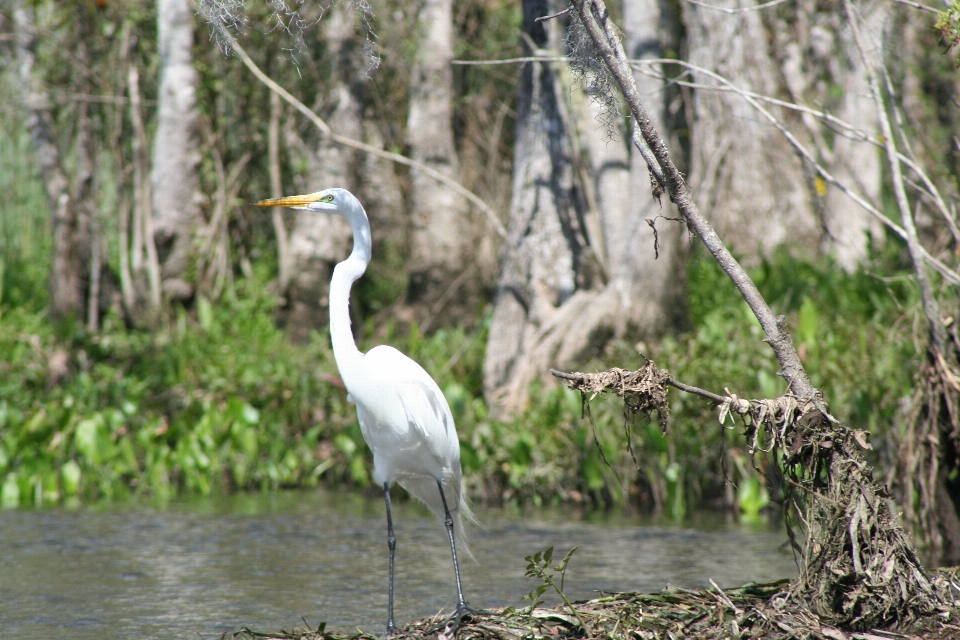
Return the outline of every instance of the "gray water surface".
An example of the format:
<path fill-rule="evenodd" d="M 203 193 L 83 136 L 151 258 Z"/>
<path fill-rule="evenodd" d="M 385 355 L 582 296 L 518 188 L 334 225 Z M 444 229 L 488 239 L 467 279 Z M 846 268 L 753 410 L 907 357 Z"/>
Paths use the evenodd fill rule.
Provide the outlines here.
<path fill-rule="evenodd" d="M 350 632 L 358 628 L 379 634 L 385 629 L 387 558 L 383 501 L 339 493 L 309 491 L 179 502 L 160 508 L 136 503 L 78 508 L 0 511 L 0 638 L 214 638 L 245 626 L 255 630 L 276 631 L 302 625 L 301 615 L 313 626 L 324 620 L 332 631 Z M 707 587 L 711 578 L 722 587 L 795 576 L 793 556 L 784 550 L 785 534 L 775 528 L 727 523 L 720 517 L 701 517 L 684 526 L 656 526 L 638 517 L 593 517 L 587 521 L 561 510 L 532 511 L 476 510 L 484 528 L 469 531 L 475 561 L 461 559 L 465 596 L 473 607 L 519 606 L 536 581 L 524 577 L 524 556 L 554 545 L 559 559 L 571 546 L 581 546 L 568 567 L 565 590 L 571 598 L 592 598 L 596 591 L 658 591 L 668 584 Z M 395 502 L 394 519 L 397 538 L 396 615 L 399 626 L 456 604 L 449 549 L 441 523 L 417 504 Z"/>

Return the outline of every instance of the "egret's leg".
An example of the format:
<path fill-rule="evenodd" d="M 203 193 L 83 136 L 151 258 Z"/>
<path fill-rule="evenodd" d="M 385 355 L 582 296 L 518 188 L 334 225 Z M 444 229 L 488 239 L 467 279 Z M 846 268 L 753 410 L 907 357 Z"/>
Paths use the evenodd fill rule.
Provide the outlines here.
<path fill-rule="evenodd" d="M 389 636 L 396 632 L 394 620 L 394 563 L 396 540 L 393 527 L 391 509 L 391 500 L 388 481 L 383 483 L 385 497 L 388 531 L 387 537 L 389 552 L 389 575 L 387 636 Z"/>
<path fill-rule="evenodd" d="M 467 613 L 471 611 L 464 599 L 462 588 L 454 537 L 453 520 L 449 510 L 441 482 L 438 480 L 437 482 L 445 512 L 445 523 L 451 548 L 458 595 L 458 602 L 457 606 L 455 628 L 459 625 L 460 619 Z"/>

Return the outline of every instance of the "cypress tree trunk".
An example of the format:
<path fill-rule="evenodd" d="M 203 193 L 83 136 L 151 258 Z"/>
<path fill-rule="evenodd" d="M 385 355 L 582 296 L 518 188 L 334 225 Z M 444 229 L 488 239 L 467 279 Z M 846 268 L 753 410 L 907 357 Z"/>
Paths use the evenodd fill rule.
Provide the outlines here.
<path fill-rule="evenodd" d="M 295 217 L 289 240 L 290 259 L 292 267 L 283 319 L 292 338 L 302 342 L 308 341 L 310 331 L 327 325 L 327 293 L 333 266 L 349 252 L 351 233 L 349 225 L 342 218 L 301 211 L 289 211 Z M 336 5 L 325 17 L 323 23 L 332 72 L 322 98 L 326 103 L 317 108 L 331 128 L 339 134 L 356 139 L 362 138 L 361 105 L 357 95 L 355 16 L 347 5 Z M 357 166 L 359 156 L 355 150 L 322 139 L 313 150 L 292 129 L 288 129 L 287 146 L 294 158 L 294 165 L 304 161 L 309 168 L 293 188 L 298 193 L 309 193 L 332 187 L 341 187 L 358 193 Z"/>
<path fill-rule="evenodd" d="M 157 129 L 153 144 L 153 157 L 151 175 L 153 202 L 153 225 L 162 273 L 164 293 L 173 299 L 186 299 L 193 294 L 193 286 L 185 278 L 194 256 L 195 237 L 203 222 L 199 205 L 199 186 L 197 170 L 200 159 L 197 136 L 196 94 L 199 76 L 193 66 L 191 49 L 193 42 L 192 4 L 187 0 L 157 0 L 158 42 L 161 63 L 158 98 Z"/>
<path fill-rule="evenodd" d="M 23 93 L 23 104 L 26 126 L 30 133 L 35 153 L 45 185 L 52 219 L 53 247 L 52 266 L 49 280 L 51 317 L 61 320 L 71 316 L 82 318 L 86 308 L 86 270 L 82 251 L 83 213 L 82 208 L 73 195 L 68 176 L 62 164 L 60 151 L 57 145 L 57 132 L 50 99 L 36 65 L 36 45 L 35 11 L 32 4 L 17 0 L 14 5 L 14 18 L 17 28 L 17 60 Z"/>
<path fill-rule="evenodd" d="M 432 325 L 470 321 L 481 304 L 478 295 L 481 291 L 474 263 L 474 249 L 479 231 L 469 215 L 465 200 L 449 188 L 415 170 L 411 174 L 411 210 L 409 280 L 406 302 L 414 308 L 414 318 Z M 451 64 L 454 45 L 452 0 L 421 0 L 417 16 L 418 49 L 411 76 L 410 97 L 406 135 L 412 158 L 453 179 L 459 179 L 459 163 L 453 130 L 453 107 L 454 91 Z"/>
<path fill-rule="evenodd" d="M 865 70 L 848 25 L 838 26 L 836 33 L 837 52 L 826 57 L 831 48 L 826 42 L 821 44 L 824 50 L 818 52 L 811 47 L 812 52 L 822 54 L 815 59 L 818 69 L 834 69 L 838 76 L 832 82 L 844 89 L 840 105 L 836 111 L 838 117 L 874 138 L 880 129 L 876 110 L 872 102 Z M 870 239 L 879 244 L 885 236 L 882 225 L 833 185 L 828 185 L 824 210 L 825 243 L 824 251 L 833 255 L 841 266 L 851 272 L 869 256 Z M 880 201 L 882 181 L 881 156 L 872 144 L 842 136 L 835 136 L 831 152 L 830 165 L 832 173 L 840 180 L 855 189 L 878 208 L 883 205 Z M 882 3 L 861 4 L 865 22 L 864 28 L 877 36 L 890 16 L 889 8 Z M 817 96 L 821 104 L 825 96 Z"/>
<path fill-rule="evenodd" d="M 817 255 L 821 241 L 821 224 L 815 209 L 807 175 L 798 157 L 778 130 L 766 123 L 754 109 L 735 93 L 695 90 L 694 95 L 694 120 L 692 124 L 692 164 L 688 179 L 705 214 L 721 237 L 750 264 L 785 243 L 809 257 Z M 783 97 L 780 70 L 770 49 L 771 36 L 759 10 L 730 14 L 683 2 L 683 11 L 690 62 L 724 76 L 736 86 L 768 96 Z M 722 0 L 711 4 L 727 8 L 745 8 L 753 5 L 745 0 Z M 782 120 L 787 114 L 770 107 Z M 697 77 L 698 81 L 710 84 L 710 78 Z"/>
<path fill-rule="evenodd" d="M 562 97 L 550 62 L 523 65 L 518 89 L 513 191 L 507 240 L 504 246 L 484 366 L 484 390 L 494 415 L 507 416 L 523 408 L 528 384 L 556 360 L 573 355 L 591 331 L 584 320 L 602 276 L 584 227 L 585 206 L 583 188 L 577 184 L 571 135 L 564 121 Z M 546 0 L 524 0 L 523 6 L 524 56 L 532 55 L 530 41 L 541 51 L 552 45 L 545 23 L 534 22 L 537 17 L 550 14 Z"/>

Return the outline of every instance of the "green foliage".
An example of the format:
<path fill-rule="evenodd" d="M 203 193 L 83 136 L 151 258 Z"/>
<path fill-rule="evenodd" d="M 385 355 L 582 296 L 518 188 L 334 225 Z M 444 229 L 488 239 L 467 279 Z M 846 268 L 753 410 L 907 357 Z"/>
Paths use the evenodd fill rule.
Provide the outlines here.
<path fill-rule="evenodd" d="M 541 597 L 547 590 L 552 588 L 561 598 L 567 607 L 576 618 L 587 636 L 591 636 L 591 630 L 579 612 L 574 606 L 563 591 L 565 573 L 568 563 L 578 547 L 571 548 L 560 563 L 554 567 L 550 567 L 553 556 L 553 546 L 524 558 L 528 562 L 524 576 L 540 579 L 542 583 L 522 598 L 531 601 L 530 612 L 544 602 Z M 559 586 L 555 579 L 559 576 Z"/>
<path fill-rule="evenodd" d="M 261 293 L 263 285 L 239 282 L 236 296 L 198 306 L 197 321 L 182 313 L 172 326 L 154 333 L 126 328 L 114 315 L 107 318 L 102 333 L 93 335 L 78 330 L 65 337 L 57 335 L 41 313 L 20 307 L 0 306 L 0 457 L 1 499 L 4 504 L 37 504 L 73 497 L 114 497 L 136 492 L 164 496 L 181 491 L 199 493 L 315 484 L 322 475 L 332 483 L 367 485 L 369 460 L 352 411 L 342 393 L 320 379 L 335 370 L 325 339 L 304 348 L 293 347 L 274 323 L 272 302 Z"/>
<path fill-rule="evenodd" d="M 106 316 L 102 332 L 90 335 L 77 325 L 51 327 L 39 302 L 4 296 L 0 311 L 0 501 L 8 505 L 142 494 L 166 496 L 179 492 L 203 493 L 327 483 L 365 488 L 371 483 L 371 460 L 346 394 L 328 382 L 337 375 L 325 332 L 305 348 L 291 345 L 274 323 L 274 300 L 264 292 L 269 269 L 258 264 L 253 280 L 238 279 L 234 292 L 215 302 L 199 297 L 192 313 L 182 310 L 164 327 L 154 332 L 127 328 L 114 313 Z M 635 502 L 676 519 L 721 495 L 725 476 L 736 483 L 735 500 L 745 518 L 757 518 L 776 496 L 745 457 L 744 444 L 736 430 L 723 431 L 711 406 L 698 398 L 671 392 L 672 420 L 665 436 L 656 424 L 625 424 L 619 404 L 611 400 L 593 402 L 592 421 L 583 419 L 580 397 L 559 385 L 534 386 L 527 411 L 510 422 L 491 420 L 482 397 L 482 364 L 488 329 L 486 317 L 470 330 L 455 326 L 424 336 L 415 325 L 402 332 L 389 320 L 361 347 L 392 343 L 422 364 L 436 378 L 451 405 L 461 438 L 461 458 L 469 493 L 481 501 L 536 505 L 577 502 L 605 507 Z M 913 282 L 903 274 L 881 279 L 864 272 L 848 274 L 828 263 L 810 264 L 782 257 L 753 271 L 758 284 L 776 310 L 786 315 L 811 378 L 831 402 L 833 412 L 853 427 L 870 430 L 880 452 L 895 423 L 919 360 L 914 342 L 918 300 Z M 758 325 L 731 284 L 709 259 L 693 260 L 689 269 L 692 330 L 640 348 L 677 377 L 691 384 L 748 397 L 777 396 L 785 389 Z M 631 344 L 615 343 L 586 368 L 637 367 L 643 359 Z M 5 291 L 43 291 L 43 268 L 7 271 Z M 872 270 L 896 274 L 896 263 L 879 257 Z"/>
<path fill-rule="evenodd" d="M 776 312 L 786 315 L 802 360 L 814 385 L 822 390 L 836 416 L 854 428 L 872 431 L 874 444 L 881 449 L 900 416 L 902 403 L 910 394 L 920 358 L 913 330 L 919 315 L 918 294 L 912 279 L 898 269 L 895 261 L 880 255 L 869 268 L 850 274 L 826 261 L 814 265 L 783 255 L 753 270 L 754 281 Z M 719 392 L 727 389 L 741 397 L 777 397 L 786 390 L 774 354 L 763 341 L 763 332 L 736 290 L 712 260 L 704 256 L 689 267 L 692 331 L 661 340 L 645 353 L 683 382 Z M 698 397 L 671 391 L 671 421 L 666 452 L 657 452 L 652 442 L 634 446 L 648 480 L 646 484 L 664 513 L 681 514 L 673 484 L 679 473 L 688 504 L 697 504 L 717 495 L 725 476 L 736 483 L 739 508 L 747 518 L 760 512 L 771 497 L 764 478 L 745 461 L 745 444 L 736 431 L 723 431 L 711 406 Z M 605 358 L 616 365 L 633 368 L 643 361 L 624 345 Z M 734 461 L 735 476 L 724 470 L 721 442 L 728 448 L 727 459 Z M 873 273 L 894 273 L 896 277 L 880 278 Z M 773 461 L 758 458 L 761 468 Z M 662 481 L 662 497 L 655 496 Z"/>
<path fill-rule="evenodd" d="M 934 30 L 938 33 L 940 44 L 944 48 L 944 53 L 948 53 L 960 43 L 960 1 L 954 0 L 947 9 L 938 12 L 938 18 L 934 26 Z M 960 67 L 960 54 L 956 59 L 956 64 Z"/>

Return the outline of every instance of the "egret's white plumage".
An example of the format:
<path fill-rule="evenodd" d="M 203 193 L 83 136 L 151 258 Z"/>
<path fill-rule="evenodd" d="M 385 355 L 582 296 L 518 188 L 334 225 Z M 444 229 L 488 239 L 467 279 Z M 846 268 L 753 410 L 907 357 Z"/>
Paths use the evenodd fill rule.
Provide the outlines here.
<path fill-rule="evenodd" d="M 393 619 L 393 566 L 394 544 L 388 485 L 397 481 L 411 494 L 423 502 L 447 525 L 458 590 L 457 622 L 468 609 L 462 595 L 456 551 L 457 546 L 466 549 L 462 526 L 463 519 L 473 519 L 461 487 L 461 472 L 459 442 L 449 405 L 435 381 L 419 364 L 390 346 L 378 346 L 363 354 L 357 348 L 352 334 L 349 307 L 350 287 L 365 271 L 370 261 L 372 244 L 368 218 L 360 202 L 348 190 L 334 188 L 311 194 L 259 201 L 259 206 L 281 206 L 340 215 L 351 224 L 355 244 L 350 256 L 334 268 L 329 291 L 331 336 L 335 359 L 350 400 L 356 404 L 361 431 L 374 456 L 374 478 L 384 489 L 387 502 L 388 542 L 390 549 L 390 599 L 388 619 L 388 634 L 395 630 Z"/>

